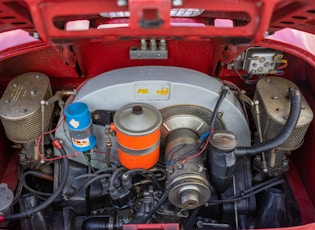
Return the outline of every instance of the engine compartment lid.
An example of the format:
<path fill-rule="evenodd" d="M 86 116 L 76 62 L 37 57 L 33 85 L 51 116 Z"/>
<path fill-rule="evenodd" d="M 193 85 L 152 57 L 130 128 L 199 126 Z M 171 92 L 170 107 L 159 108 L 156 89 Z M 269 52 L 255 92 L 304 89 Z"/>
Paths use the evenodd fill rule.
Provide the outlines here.
<path fill-rule="evenodd" d="M 23 1 L 0 1 L 0 21 L 1 25 L 0 32 L 17 29 L 25 30 L 45 42 L 68 44 L 107 40 L 132 39 L 142 37 L 144 34 L 149 37 L 159 37 L 170 38 L 175 36 L 180 38 L 195 39 L 214 38 L 218 41 L 229 44 L 242 44 L 260 41 L 264 36 L 266 32 L 272 33 L 283 28 L 291 28 L 315 34 L 315 2 L 304 0 L 242 0 L 232 1 L 224 0 L 215 2 L 206 0 L 195 1 L 191 0 L 128 0 L 111 0 L 106 2 L 99 0 L 77 0 L 73 1 L 65 0 L 58 1 L 44 0 L 27 0 Z M 79 26 L 68 26 L 78 21 Z"/>

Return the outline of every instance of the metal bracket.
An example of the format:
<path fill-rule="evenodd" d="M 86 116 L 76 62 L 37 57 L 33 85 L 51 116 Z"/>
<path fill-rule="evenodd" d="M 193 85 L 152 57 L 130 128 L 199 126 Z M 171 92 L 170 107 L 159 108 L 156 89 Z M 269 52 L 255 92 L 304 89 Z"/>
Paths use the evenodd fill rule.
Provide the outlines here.
<path fill-rule="evenodd" d="M 142 39 L 140 43 L 139 47 L 131 47 L 129 52 L 130 56 L 130 59 L 167 59 L 168 57 L 168 53 L 166 41 L 163 38 L 158 44 L 155 39 L 151 39 L 149 43 L 144 39 Z"/>

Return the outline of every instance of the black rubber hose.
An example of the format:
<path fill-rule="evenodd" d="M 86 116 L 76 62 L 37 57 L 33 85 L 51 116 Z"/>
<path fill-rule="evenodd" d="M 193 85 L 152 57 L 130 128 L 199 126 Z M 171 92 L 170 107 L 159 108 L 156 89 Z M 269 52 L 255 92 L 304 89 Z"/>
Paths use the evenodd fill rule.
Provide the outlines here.
<path fill-rule="evenodd" d="M 80 175 L 76 177 L 73 178 L 67 185 L 64 190 L 65 192 L 69 187 L 73 188 L 73 184 L 78 180 L 85 178 L 89 178 L 93 177 L 93 178 L 100 175 L 100 173 L 111 171 L 113 171 L 116 169 L 112 168 L 104 168 L 106 169 L 101 169 L 95 172 L 96 173 L 91 173 Z M 84 184 L 88 182 L 90 180 L 88 179 Z M 73 189 L 76 190 L 76 188 Z"/>
<path fill-rule="evenodd" d="M 218 101 L 217 101 L 211 118 L 210 125 L 210 132 L 212 128 L 214 128 L 215 123 L 217 115 L 218 115 L 219 109 L 224 99 L 229 91 L 229 88 L 227 86 L 223 86 Z"/>
<path fill-rule="evenodd" d="M 291 135 L 298 121 L 300 115 L 301 107 L 301 98 L 300 93 L 296 90 L 295 89 L 292 93 L 291 100 L 291 107 L 289 116 L 281 132 L 275 137 L 262 143 L 249 147 L 239 147 L 235 149 L 235 155 L 238 156 L 253 156 L 259 154 L 259 153 L 268 151 L 273 149 L 283 144 Z"/>
<path fill-rule="evenodd" d="M 87 182 L 83 184 L 83 187 L 78 190 L 78 191 L 82 189 L 84 190 L 88 188 L 90 185 L 99 180 L 105 178 L 103 177 L 107 177 L 109 178 L 113 175 L 111 174 L 101 174 L 93 178 Z"/>
<path fill-rule="evenodd" d="M 254 190 L 249 193 L 246 192 L 248 191 L 244 191 L 244 194 L 242 194 L 225 199 L 221 200 L 214 200 L 207 203 L 207 206 L 216 205 L 226 203 L 230 203 L 237 202 L 239 201 L 247 198 L 254 195 L 266 190 L 266 189 L 271 188 L 280 184 L 284 183 L 285 181 L 284 179 L 280 179 L 282 180 L 275 181 L 264 186 L 255 190 Z"/>
<path fill-rule="evenodd" d="M 150 170 L 139 168 L 135 169 L 132 169 L 124 173 L 125 175 L 134 174 L 138 174 L 147 179 L 152 181 L 157 187 L 159 190 L 163 190 L 161 186 L 158 182 L 155 176 Z M 148 174 L 145 174 L 146 173 Z"/>
<path fill-rule="evenodd" d="M 72 194 L 67 194 L 68 199 L 75 196 L 76 195 L 82 190 L 86 190 L 91 184 L 105 177 L 109 177 L 109 178 L 113 175 L 111 174 L 95 174 L 98 176 L 95 176 L 91 179 L 86 180 L 81 186 L 80 188 L 76 189 L 75 190 Z M 62 192 L 66 193 L 66 189 Z M 84 175 L 88 175 L 90 174 L 86 174 Z"/>
<path fill-rule="evenodd" d="M 68 158 L 66 157 L 62 159 L 63 166 L 61 182 L 60 182 L 59 186 L 53 194 L 47 200 L 35 207 L 26 211 L 18 213 L 6 215 L 3 216 L 3 220 L 6 221 L 13 221 L 25 218 L 26 217 L 30 216 L 48 207 L 59 195 L 66 183 L 68 175 L 69 167 L 69 165 Z M 62 146 L 59 150 L 62 156 L 66 156 L 66 152 Z"/>
<path fill-rule="evenodd" d="M 38 191 L 34 189 L 27 185 L 26 181 L 25 180 L 23 169 L 22 169 L 19 164 L 18 171 L 18 177 L 19 181 L 23 186 L 24 188 L 30 192 L 41 196 L 46 196 L 44 197 L 48 196 L 48 197 L 52 195 L 52 193 L 47 193 Z"/>
<path fill-rule="evenodd" d="M 35 176 L 35 177 L 46 180 L 51 181 L 55 180 L 54 179 L 53 176 L 47 174 L 41 173 L 43 172 L 33 171 L 28 171 L 24 173 L 24 178 L 29 175 Z"/>

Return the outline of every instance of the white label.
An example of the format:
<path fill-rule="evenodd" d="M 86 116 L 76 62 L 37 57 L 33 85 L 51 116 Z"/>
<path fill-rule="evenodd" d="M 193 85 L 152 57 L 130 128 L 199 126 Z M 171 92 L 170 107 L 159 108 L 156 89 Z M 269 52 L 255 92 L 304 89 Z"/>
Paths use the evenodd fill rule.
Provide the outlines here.
<path fill-rule="evenodd" d="M 135 82 L 134 87 L 135 99 L 138 101 L 145 101 L 150 100 L 154 101 L 165 100 L 169 100 L 170 98 L 170 86 L 171 86 L 169 82 L 161 82 L 147 81 L 145 82 Z"/>
<path fill-rule="evenodd" d="M 74 128 L 78 128 L 80 124 L 80 122 L 73 119 L 70 119 L 72 120 L 68 123 L 71 124 Z"/>
<path fill-rule="evenodd" d="M 90 143 L 89 138 L 81 139 L 76 139 L 72 138 L 72 141 L 75 146 L 80 147 L 86 147 L 90 146 Z"/>

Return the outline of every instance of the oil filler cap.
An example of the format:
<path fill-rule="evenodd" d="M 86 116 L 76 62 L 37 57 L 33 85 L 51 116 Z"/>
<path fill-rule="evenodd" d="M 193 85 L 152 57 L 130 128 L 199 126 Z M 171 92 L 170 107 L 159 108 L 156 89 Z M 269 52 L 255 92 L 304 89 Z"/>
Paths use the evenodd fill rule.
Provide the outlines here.
<path fill-rule="evenodd" d="M 235 134 L 231 132 L 224 130 L 220 130 L 213 133 L 210 140 L 210 144 L 215 148 L 222 151 L 230 151 L 234 149 L 237 145 L 238 144 L 237 141 Z"/>

